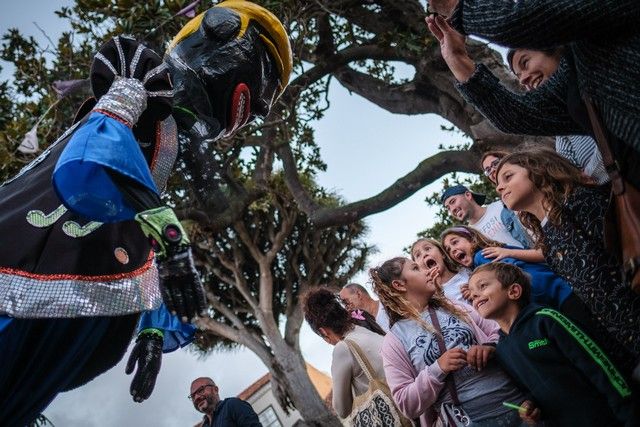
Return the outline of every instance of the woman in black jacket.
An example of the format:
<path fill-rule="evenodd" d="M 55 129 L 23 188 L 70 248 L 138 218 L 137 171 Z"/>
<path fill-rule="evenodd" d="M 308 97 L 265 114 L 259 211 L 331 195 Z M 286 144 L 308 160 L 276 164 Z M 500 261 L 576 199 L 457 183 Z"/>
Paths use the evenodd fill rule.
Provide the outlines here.
<path fill-rule="evenodd" d="M 640 187 L 640 180 L 631 171 L 640 157 L 640 25 L 640 3 L 636 0 L 540 0 L 516 1 L 486 0 L 430 0 L 430 9 L 450 19 L 448 23 L 442 16 L 426 18 L 428 26 L 441 43 L 442 55 L 458 81 L 458 88 L 464 97 L 490 119 L 495 126 L 504 132 L 537 135 L 593 134 L 582 100 L 585 96 L 592 99 L 611 137 L 612 149 L 626 176 L 636 187 Z M 514 93 L 502 86 L 483 64 L 476 66 L 466 52 L 462 34 L 473 34 L 507 47 L 546 50 L 565 45 L 565 50 L 556 72 L 543 84 L 524 94 Z"/>

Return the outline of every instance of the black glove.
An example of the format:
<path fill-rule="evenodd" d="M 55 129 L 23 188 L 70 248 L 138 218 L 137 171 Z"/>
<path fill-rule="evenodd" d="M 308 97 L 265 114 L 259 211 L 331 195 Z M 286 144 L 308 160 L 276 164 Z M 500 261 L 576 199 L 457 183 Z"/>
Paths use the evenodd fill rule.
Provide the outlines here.
<path fill-rule="evenodd" d="M 154 388 L 157 377 L 161 367 L 162 355 L 163 339 L 159 331 L 149 332 L 142 331 L 138 336 L 136 343 L 128 359 L 125 371 L 128 376 L 132 373 L 137 362 L 138 367 L 130 386 L 130 392 L 135 402 L 141 402 L 149 398 Z"/>
<path fill-rule="evenodd" d="M 204 292 L 199 275 L 195 268 L 188 237 L 171 208 L 165 206 L 141 212 L 134 218 L 139 222 L 144 233 L 150 237 L 153 248 L 155 252 L 160 279 L 160 287 L 163 299 L 169 311 L 186 322 L 205 310 L 205 301 Z"/>

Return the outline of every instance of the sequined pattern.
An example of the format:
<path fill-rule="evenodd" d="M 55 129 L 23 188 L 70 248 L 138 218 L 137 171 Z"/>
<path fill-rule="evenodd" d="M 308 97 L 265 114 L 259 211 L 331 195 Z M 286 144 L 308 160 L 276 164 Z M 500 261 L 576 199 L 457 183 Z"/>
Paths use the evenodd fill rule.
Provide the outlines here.
<path fill-rule="evenodd" d="M 166 119 L 158 124 L 156 135 L 156 149 L 152 160 L 151 167 L 152 176 L 157 187 L 160 191 L 164 191 L 169 177 L 173 169 L 173 166 L 176 160 L 178 152 L 177 126 L 173 117 L 170 116 Z"/>
<path fill-rule="evenodd" d="M 102 96 L 96 105 L 94 109 L 107 111 L 116 115 L 131 125 L 135 124 L 147 105 L 147 94 L 142 82 L 136 79 L 117 76 L 106 94 Z"/>
<path fill-rule="evenodd" d="M 3 307 L 3 314 L 18 318 L 69 318 L 89 316 L 109 316 L 129 314 L 158 308 L 162 302 L 158 286 L 158 273 L 155 265 L 151 260 L 138 270 L 126 275 L 107 277 L 105 281 L 94 277 L 75 278 L 71 276 L 36 276 L 9 269 L 0 269 L 0 307 Z"/>

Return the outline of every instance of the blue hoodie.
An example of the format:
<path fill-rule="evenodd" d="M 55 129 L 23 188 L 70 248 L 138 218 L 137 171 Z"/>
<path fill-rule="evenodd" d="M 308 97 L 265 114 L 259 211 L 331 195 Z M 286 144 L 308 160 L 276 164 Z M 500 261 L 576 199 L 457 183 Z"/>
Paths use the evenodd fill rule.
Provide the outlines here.
<path fill-rule="evenodd" d="M 572 288 L 570 284 L 556 274 L 544 263 L 532 263 L 509 257 L 499 261 L 506 263 L 515 265 L 519 267 L 531 276 L 531 299 L 534 303 L 559 309 L 567 298 L 572 292 Z M 478 250 L 474 256 L 474 267 L 492 262 L 493 260 L 482 255 L 482 250 Z M 505 248 L 512 249 L 521 249 L 509 246 L 505 246 Z"/>

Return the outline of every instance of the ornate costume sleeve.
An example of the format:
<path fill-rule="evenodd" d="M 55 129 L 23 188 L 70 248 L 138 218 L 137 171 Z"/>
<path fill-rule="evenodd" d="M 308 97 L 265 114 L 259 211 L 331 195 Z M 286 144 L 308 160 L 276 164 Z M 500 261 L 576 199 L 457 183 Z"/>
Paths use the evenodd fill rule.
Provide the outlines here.
<path fill-rule="evenodd" d="M 163 353 L 169 353 L 187 345 L 193 341 L 195 332 L 197 329 L 192 323 L 182 323 L 176 316 L 169 313 L 164 303 L 157 310 L 143 312 L 139 321 L 137 332 L 139 333 L 146 329 L 157 329 L 163 331 L 163 344 L 162 349 Z"/>
<path fill-rule="evenodd" d="M 461 0 L 451 18 L 452 25 L 461 33 L 476 35 L 503 46 L 515 48 L 548 49 L 590 37 L 610 37 L 612 31 L 640 24 L 640 2 L 633 0 L 539 0 L 516 1 L 491 0 Z"/>
<path fill-rule="evenodd" d="M 473 105 L 500 130 L 506 133 L 552 136 L 556 135 L 582 133 L 581 129 L 571 118 L 568 114 L 564 98 L 565 74 L 564 69 L 567 64 L 561 61 L 558 71 L 544 84 L 533 91 L 526 93 L 515 93 L 503 86 L 484 64 L 477 65 L 474 73 L 468 81 L 456 84 L 457 89 L 466 100 Z"/>
<path fill-rule="evenodd" d="M 132 219 L 137 212 L 156 207 L 160 204 L 159 195 L 148 165 L 132 129 L 139 121 L 150 126 L 168 116 L 171 111 L 170 101 L 172 94 L 168 68 L 157 54 L 130 38 L 119 36 L 104 45 L 96 55 L 92 66 L 91 77 L 92 90 L 98 101 L 87 121 L 74 134 L 59 158 L 53 173 L 53 184 L 57 194 L 65 206 L 91 220 L 102 222 L 117 222 Z"/>

